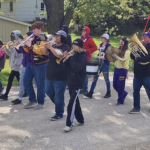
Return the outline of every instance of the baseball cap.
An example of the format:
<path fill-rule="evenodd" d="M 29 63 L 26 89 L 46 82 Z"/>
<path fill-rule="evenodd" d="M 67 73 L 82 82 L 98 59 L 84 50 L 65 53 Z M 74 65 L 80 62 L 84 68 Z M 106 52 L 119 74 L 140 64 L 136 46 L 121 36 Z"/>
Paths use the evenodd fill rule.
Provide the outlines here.
<path fill-rule="evenodd" d="M 73 45 L 74 44 L 82 48 L 83 46 L 83 40 L 81 39 L 77 39 L 73 41 Z"/>
<path fill-rule="evenodd" d="M 101 37 L 105 38 L 109 40 L 109 35 L 105 33 L 105 35 L 104 33 Z"/>
<path fill-rule="evenodd" d="M 61 30 L 60 30 L 54 34 L 59 35 L 61 35 L 67 38 L 67 35 L 65 31 Z"/>
<path fill-rule="evenodd" d="M 146 32 L 142 35 L 147 35 L 150 39 L 150 32 Z"/>

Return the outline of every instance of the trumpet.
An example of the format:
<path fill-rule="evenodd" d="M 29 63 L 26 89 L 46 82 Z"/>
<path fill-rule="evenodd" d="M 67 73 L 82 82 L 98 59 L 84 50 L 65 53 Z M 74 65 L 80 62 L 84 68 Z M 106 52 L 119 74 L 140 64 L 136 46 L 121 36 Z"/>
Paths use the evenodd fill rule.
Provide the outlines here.
<path fill-rule="evenodd" d="M 25 42 L 29 40 L 29 39 L 33 37 L 34 34 L 32 34 L 28 37 L 27 38 L 27 39 L 22 41 L 19 45 L 15 46 L 17 47 L 15 48 L 19 50 L 20 46 L 24 45 Z"/>
<path fill-rule="evenodd" d="M 44 42 L 46 41 L 41 41 L 40 45 L 34 44 L 33 48 L 34 46 L 34 50 L 35 48 L 36 50 L 40 48 L 40 49 L 44 49 L 44 48 L 46 44 L 50 44 L 54 45 L 55 44 L 55 40 L 51 40 L 53 41 Z"/>
<path fill-rule="evenodd" d="M 11 41 L 9 41 L 9 42 L 2 46 L 2 49 L 1 47 L 0 51 L 3 50 L 8 49 L 13 46 L 15 47 L 15 43 L 14 43 Z"/>
<path fill-rule="evenodd" d="M 67 60 L 67 56 L 70 55 L 72 55 L 72 57 L 75 53 L 74 49 L 73 49 L 61 58 L 60 59 L 56 59 L 56 63 L 59 64 L 60 64 L 60 63 L 63 59 L 63 63 Z"/>

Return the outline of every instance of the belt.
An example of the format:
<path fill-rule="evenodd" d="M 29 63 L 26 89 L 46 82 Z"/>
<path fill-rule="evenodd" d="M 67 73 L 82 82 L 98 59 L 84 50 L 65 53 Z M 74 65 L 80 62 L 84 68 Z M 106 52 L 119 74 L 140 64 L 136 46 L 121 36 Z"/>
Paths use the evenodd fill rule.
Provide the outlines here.
<path fill-rule="evenodd" d="M 50 60 L 45 60 L 47 61 L 39 62 L 40 63 L 35 63 L 35 65 L 38 65 L 43 64 L 48 62 Z"/>

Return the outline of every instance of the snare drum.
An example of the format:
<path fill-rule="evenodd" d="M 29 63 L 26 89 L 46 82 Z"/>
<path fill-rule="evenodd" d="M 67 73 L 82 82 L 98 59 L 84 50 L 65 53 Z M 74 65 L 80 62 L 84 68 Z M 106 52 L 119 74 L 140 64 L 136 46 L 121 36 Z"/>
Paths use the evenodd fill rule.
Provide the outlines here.
<path fill-rule="evenodd" d="M 91 61 L 87 62 L 86 70 L 86 74 L 89 75 L 97 75 L 98 73 L 98 71 L 99 67 L 98 62 L 89 62 Z"/>

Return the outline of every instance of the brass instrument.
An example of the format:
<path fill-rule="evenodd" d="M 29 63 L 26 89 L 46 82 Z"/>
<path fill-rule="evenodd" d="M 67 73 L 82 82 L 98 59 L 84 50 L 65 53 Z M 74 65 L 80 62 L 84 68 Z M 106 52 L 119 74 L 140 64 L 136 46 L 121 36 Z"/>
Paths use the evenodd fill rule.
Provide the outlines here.
<path fill-rule="evenodd" d="M 110 62 L 115 62 L 116 60 L 117 59 L 112 56 L 114 54 L 119 55 L 120 53 L 120 49 L 112 46 L 110 46 L 106 49 L 105 56 L 106 60 L 108 60 Z"/>
<path fill-rule="evenodd" d="M 72 57 L 75 53 L 74 49 L 73 49 L 61 58 L 60 59 L 56 59 L 56 63 L 59 64 L 60 64 L 60 63 L 63 59 L 63 63 L 67 60 L 67 56 L 70 55 L 72 55 Z"/>
<path fill-rule="evenodd" d="M 44 42 L 46 41 L 42 41 L 41 40 L 40 45 L 34 44 L 33 48 L 34 46 L 34 49 L 38 50 L 36 49 L 44 49 L 46 44 L 50 44 L 54 45 L 55 44 L 55 40 L 51 40 L 53 41 Z"/>
<path fill-rule="evenodd" d="M 24 45 L 24 43 L 32 38 L 34 34 L 32 34 L 28 37 L 27 38 L 27 39 L 22 41 L 19 45 L 15 46 L 17 47 L 15 48 L 19 50 L 20 46 Z"/>
<path fill-rule="evenodd" d="M 2 49 L 1 47 L 0 51 L 3 50 L 8 49 L 13 46 L 15 47 L 15 43 L 14 43 L 11 41 L 9 41 L 9 42 L 2 46 Z"/>
<path fill-rule="evenodd" d="M 148 53 L 146 49 L 140 41 L 137 36 L 138 34 L 138 32 L 136 32 L 136 33 L 132 35 L 129 39 L 130 40 L 134 41 L 133 42 L 129 44 L 129 48 L 134 56 L 137 57 L 141 57 L 139 53 L 141 53 L 145 56 L 149 54 Z M 149 63 L 150 63 L 150 62 L 145 62 L 147 63 L 141 63 L 139 64 L 145 65 Z"/>

